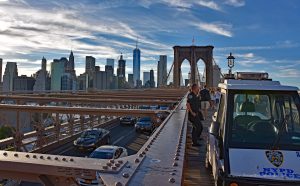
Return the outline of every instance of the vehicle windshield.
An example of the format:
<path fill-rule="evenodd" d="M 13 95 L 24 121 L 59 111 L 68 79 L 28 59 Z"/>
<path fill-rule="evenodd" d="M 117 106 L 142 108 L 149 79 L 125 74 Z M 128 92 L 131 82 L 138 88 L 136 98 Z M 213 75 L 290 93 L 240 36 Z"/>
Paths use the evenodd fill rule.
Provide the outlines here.
<path fill-rule="evenodd" d="M 91 153 L 89 157 L 91 158 L 102 159 L 112 159 L 113 157 L 113 153 L 111 152 L 96 151 L 95 151 Z"/>
<path fill-rule="evenodd" d="M 231 99 L 233 107 L 231 108 L 232 112 L 230 112 L 229 121 L 230 119 L 232 124 L 230 127 L 230 146 L 244 148 L 258 148 L 267 149 L 271 148 L 288 149 L 299 149 L 300 145 L 300 121 L 299 117 L 300 109 L 300 102 L 298 94 L 291 92 L 283 92 L 265 91 L 257 92 L 241 91 L 235 93 Z"/>
<path fill-rule="evenodd" d="M 99 132 L 97 131 L 85 131 L 81 134 L 81 138 L 84 138 L 95 139 L 99 136 Z"/>
<path fill-rule="evenodd" d="M 139 121 L 142 122 L 150 122 L 151 120 L 151 118 L 149 117 L 142 117 L 144 118 L 140 118 Z"/>

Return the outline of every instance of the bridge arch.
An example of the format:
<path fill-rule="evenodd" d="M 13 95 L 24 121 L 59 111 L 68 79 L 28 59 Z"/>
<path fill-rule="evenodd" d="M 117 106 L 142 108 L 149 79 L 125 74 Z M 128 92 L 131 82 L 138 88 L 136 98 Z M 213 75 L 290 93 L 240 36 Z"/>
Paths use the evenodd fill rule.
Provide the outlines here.
<path fill-rule="evenodd" d="M 203 61 L 205 65 L 205 69 L 206 85 L 209 87 L 213 87 L 213 46 L 175 46 L 173 47 L 174 53 L 174 60 L 173 79 L 173 83 L 175 87 L 180 87 L 181 77 L 180 72 L 181 74 L 181 68 L 182 62 L 186 59 L 190 62 L 191 70 L 191 75 L 190 79 L 191 83 L 197 83 L 196 80 L 196 70 L 198 61 Z"/>

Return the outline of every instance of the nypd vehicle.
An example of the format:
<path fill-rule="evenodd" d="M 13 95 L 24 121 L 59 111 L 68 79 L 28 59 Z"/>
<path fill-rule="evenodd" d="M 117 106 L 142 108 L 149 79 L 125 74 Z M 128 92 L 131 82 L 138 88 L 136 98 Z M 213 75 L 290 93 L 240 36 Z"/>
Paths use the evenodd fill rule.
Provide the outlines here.
<path fill-rule="evenodd" d="M 224 82 L 218 85 L 221 90 L 221 97 L 218 110 L 213 117 L 213 121 L 209 129 L 209 133 L 207 141 L 207 149 L 205 166 L 212 171 L 216 186 L 223 185 L 235 186 L 254 185 L 264 186 L 271 185 L 285 186 L 290 185 L 300 185 L 300 100 L 297 87 L 287 86 L 281 85 L 280 82 L 270 80 L 267 73 L 245 73 L 236 73 L 234 78 L 230 79 L 225 79 Z"/>

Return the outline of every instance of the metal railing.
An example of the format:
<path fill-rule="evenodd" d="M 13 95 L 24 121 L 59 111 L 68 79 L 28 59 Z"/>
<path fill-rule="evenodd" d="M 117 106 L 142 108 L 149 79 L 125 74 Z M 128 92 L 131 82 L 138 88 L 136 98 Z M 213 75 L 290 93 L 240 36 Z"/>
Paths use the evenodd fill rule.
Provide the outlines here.
<path fill-rule="evenodd" d="M 185 148 L 186 130 L 186 118 L 185 101 L 183 99 L 152 135 L 137 154 L 116 160 L 98 160 L 86 158 L 72 157 L 42 154 L 33 153 L 17 152 L 0 151 L 0 176 L 8 178 L 42 182 L 46 185 L 68 185 L 75 184 L 76 178 L 91 179 L 96 179 L 96 171 L 101 172 L 99 182 L 108 185 L 147 185 L 154 182 L 164 185 L 181 185 L 181 181 Z M 94 115 L 97 113 L 101 115 L 120 116 L 129 114 L 136 115 L 154 115 L 160 111 L 148 110 L 132 110 L 108 109 L 85 108 L 85 114 Z M 79 109 L 72 109 L 56 107 L 52 110 L 50 108 L 45 109 L 32 107 L 28 107 L 27 111 L 40 112 L 44 112 L 48 109 L 48 112 L 55 112 L 77 114 L 83 114 L 83 111 Z M 6 105 L 5 109 L 19 110 L 11 105 Z"/>

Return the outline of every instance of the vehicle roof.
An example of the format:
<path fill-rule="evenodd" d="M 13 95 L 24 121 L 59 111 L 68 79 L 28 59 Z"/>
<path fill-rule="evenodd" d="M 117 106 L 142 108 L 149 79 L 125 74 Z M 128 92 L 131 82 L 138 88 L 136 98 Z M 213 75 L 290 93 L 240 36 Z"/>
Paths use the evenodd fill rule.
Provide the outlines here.
<path fill-rule="evenodd" d="M 94 150 L 94 151 L 98 152 L 102 151 L 100 152 L 113 152 L 117 149 L 120 148 L 124 148 L 122 147 L 110 145 L 104 145 L 102 146 L 101 146 Z"/>
<path fill-rule="evenodd" d="M 225 82 L 219 84 L 219 87 L 223 89 L 234 90 L 268 90 L 287 91 L 296 91 L 300 90 L 296 87 L 294 86 L 291 86 L 281 85 L 279 81 L 261 80 L 241 80 L 231 79 L 227 79 L 223 81 Z"/>

